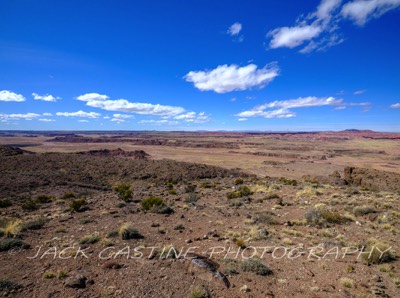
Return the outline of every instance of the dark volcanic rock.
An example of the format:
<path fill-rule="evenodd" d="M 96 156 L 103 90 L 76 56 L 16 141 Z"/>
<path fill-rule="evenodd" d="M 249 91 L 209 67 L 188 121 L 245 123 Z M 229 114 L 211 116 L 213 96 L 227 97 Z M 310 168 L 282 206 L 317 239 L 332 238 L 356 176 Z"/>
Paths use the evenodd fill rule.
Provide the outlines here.
<path fill-rule="evenodd" d="M 77 274 L 77 275 L 70 277 L 66 279 L 65 284 L 66 287 L 77 288 L 86 288 L 86 277 L 80 274 Z"/>

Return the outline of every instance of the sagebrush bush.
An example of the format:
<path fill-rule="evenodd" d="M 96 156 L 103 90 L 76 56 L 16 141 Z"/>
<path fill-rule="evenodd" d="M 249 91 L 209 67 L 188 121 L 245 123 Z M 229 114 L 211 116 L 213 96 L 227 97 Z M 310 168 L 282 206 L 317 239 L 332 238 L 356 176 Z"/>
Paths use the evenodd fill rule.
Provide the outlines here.
<path fill-rule="evenodd" d="M 241 186 L 237 191 L 231 192 L 227 194 L 227 198 L 230 199 L 238 198 L 246 196 L 252 195 L 253 193 L 248 186 Z"/>
<path fill-rule="evenodd" d="M 379 241 L 375 239 L 370 239 L 362 255 L 362 256 L 368 263 L 369 264 L 379 264 L 389 262 L 394 260 L 395 256 L 391 249 L 391 246 L 386 243 Z"/>
<path fill-rule="evenodd" d="M 77 212 L 81 212 L 86 210 L 87 201 L 84 199 L 75 199 L 69 203 L 69 206 L 71 210 Z"/>
<path fill-rule="evenodd" d="M 50 196 L 42 194 L 43 195 L 39 195 L 35 198 L 35 202 L 41 204 L 42 204 L 50 203 L 54 198 L 53 196 Z"/>
<path fill-rule="evenodd" d="M 162 198 L 156 197 L 147 197 L 149 198 L 142 199 L 141 204 L 142 210 L 154 213 L 163 214 L 168 214 L 173 212 L 172 208 L 169 207 Z"/>
<path fill-rule="evenodd" d="M 277 224 L 277 222 L 275 218 L 274 219 L 275 214 L 271 211 L 268 210 L 264 211 L 256 212 L 252 217 L 252 224 L 261 224 L 259 223 L 266 224 Z"/>
<path fill-rule="evenodd" d="M 22 286 L 12 280 L 8 279 L 6 279 L 2 278 L 1 280 L 0 278 L 0 291 L 11 291 L 20 289 Z"/>
<path fill-rule="evenodd" d="M 83 237 L 82 237 L 79 242 L 81 244 L 92 244 L 97 243 L 100 239 L 101 238 L 97 235 L 88 235 Z"/>
<path fill-rule="evenodd" d="M 125 240 L 136 239 L 140 239 L 144 238 L 143 235 L 141 235 L 139 231 L 130 225 L 128 224 L 124 224 L 119 228 L 118 233 L 124 241 Z"/>
<path fill-rule="evenodd" d="M 352 221 L 352 219 L 347 216 L 345 216 L 341 215 L 338 211 L 335 211 L 327 209 L 322 206 L 323 207 L 314 207 L 310 209 L 305 213 L 305 217 L 307 221 L 307 224 L 314 226 L 325 226 L 330 223 L 333 224 L 343 224 Z"/>
<path fill-rule="evenodd" d="M 38 209 L 38 207 L 37 203 L 36 203 L 31 199 L 27 199 L 21 206 L 23 210 L 28 211 L 33 211 Z"/>
<path fill-rule="evenodd" d="M 12 202 L 8 199 L 1 199 L 0 202 L 0 208 L 6 208 L 12 206 Z"/>
<path fill-rule="evenodd" d="M 23 231 L 30 230 L 37 230 L 42 228 L 46 223 L 48 221 L 47 218 L 42 217 L 37 219 L 36 219 L 26 222 L 23 224 L 22 225 L 22 229 Z"/>
<path fill-rule="evenodd" d="M 234 183 L 236 184 L 234 185 L 239 185 L 244 183 L 244 180 L 241 178 L 237 178 Z"/>
<path fill-rule="evenodd" d="M 353 208 L 353 211 L 354 215 L 359 216 L 365 215 L 367 214 L 374 213 L 376 212 L 375 208 L 368 206 L 363 205 L 365 206 L 357 206 Z"/>
<path fill-rule="evenodd" d="M 118 193 L 119 198 L 124 201 L 127 202 L 131 200 L 133 192 L 132 191 L 131 186 L 129 183 L 125 182 L 118 182 L 113 186 L 113 190 Z"/>
<path fill-rule="evenodd" d="M 7 238 L 3 239 L 0 239 L 0 251 L 8 251 L 12 248 L 17 247 L 21 248 L 26 249 L 30 248 L 30 245 L 19 239 L 11 238 Z"/>
<path fill-rule="evenodd" d="M 254 258 L 250 258 L 250 259 L 243 260 L 241 263 L 241 269 L 245 272 L 252 272 L 258 275 L 264 276 L 272 274 L 272 270 L 265 265 L 258 259 Z"/>

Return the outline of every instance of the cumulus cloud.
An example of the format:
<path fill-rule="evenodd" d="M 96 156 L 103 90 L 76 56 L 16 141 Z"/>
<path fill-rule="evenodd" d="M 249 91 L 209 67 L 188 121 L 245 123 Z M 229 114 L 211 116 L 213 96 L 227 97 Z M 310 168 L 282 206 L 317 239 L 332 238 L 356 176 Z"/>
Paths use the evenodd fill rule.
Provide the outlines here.
<path fill-rule="evenodd" d="M 210 121 L 209 117 L 203 112 L 198 113 L 198 114 L 195 112 L 187 112 L 189 113 L 182 114 L 174 117 L 174 119 L 179 120 L 184 120 L 185 122 L 198 123 L 205 123 Z"/>
<path fill-rule="evenodd" d="M 88 123 L 89 121 L 85 119 L 81 119 L 77 121 L 83 123 Z"/>
<path fill-rule="evenodd" d="M 304 25 L 306 26 L 284 27 L 278 28 L 273 30 L 268 33 L 269 36 L 272 36 L 272 39 L 270 43 L 270 47 L 273 48 L 285 47 L 292 48 L 296 47 L 302 44 L 306 41 L 308 41 L 318 36 L 322 32 L 322 28 L 318 26 L 314 25 Z"/>
<path fill-rule="evenodd" d="M 243 122 L 241 121 L 246 121 L 249 119 L 245 118 L 237 118 L 239 119 L 237 120 Z"/>
<path fill-rule="evenodd" d="M 267 64 L 264 68 L 258 68 L 256 64 L 251 64 L 241 67 L 237 65 L 221 65 L 214 69 L 209 71 L 191 71 L 183 78 L 188 82 L 192 82 L 196 88 L 202 91 L 213 91 L 217 93 L 225 93 L 233 91 L 246 90 L 255 87 L 263 88 L 275 78 L 279 75 L 279 69 L 275 62 L 271 64 Z"/>
<path fill-rule="evenodd" d="M 370 20 L 374 18 L 377 18 L 389 11 L 398 8 L 400 5 L 400 0 L 355 0 L 345 4 L 342 8 L 341 13 L 343 17 L 351 19 L 355 23 L 360 26 L 362 26 Z"/>
<path fill-rule="evenodd" d="M 38 100 L 50 102 L 55 102 L 60 99 L 62 99 L 59 97 L 55 97 L 52 95 L 48 94 L 44 95 L 40 95 L 36 93 L 32 93 L 32 97 L 33 95 L 34 100 Z"/>
<path fill-rule="evenodd" d="M 38 119 L 39 121 L 46 122 L 53 122 L 56 120 L 52 119 L 45 118 L 42 118 Z"/>
<path fill-rule="evenodd" d="M 47 117 L 51 117 L 53 115 L 51 113 L 45 112 L 47 113 L 43 113 L 42 115 Z"/>
<path fill-rule="evenodd" d="M 2 122 L 6 122 L 12 120 L 32 120 L 37 118 L 41 116 L 42 115 L 34 113 L 16 114 L 1 114 L 0 112 L 0 120 L 2 120 Z"/>
<path fill-rule="evenodd" d="M 397 103 L 393 104 L 389 107 L 394 108 L 396 108 L 394 109 L 400 108 L 400 103 Z"/>
<path fill-rule="evenodd" d="M 109 111 L 116 111 L 132 113 L 147 115 L 168 116 L 175 116 L 185 112 L 185 108 L 173 106 L 146 103 L 130 102 L 125 99 L 121 99 L 111 100 L 108 96 L 95 93 L 89 93 L 77 97 L 78 100 L 85 101 L 87 106 L 94 107 Z"/>
<path fill-rule="evenodd" d="M 0 101 L 10 101 L 19 102 L 23 102 L 26 100 L 24 96 L 20 94 L 15 93 L 11 91 L 6 90 L 2 90 L 1 92 L 0 90 Z"/>
<path fill-rule="evenodd" d="M 121 114 L 113 114 L 113 117 L 117 119 L 127 119 L 134 118 L 134 116 L 133 115 Z"/>
<path fill-rule="evenodd" d="M 101 114 L 93 112 L 85 112 L 81 110 L 80 111 L 74 112 L 57 112 L 56 114 L 57 116 L 70 117 L 90 118 L 95 119 L 93 118 L 98 118 L 102 115 Z"/>
<path fill-rule="evenodd" d="M 280 101 L 275 101 L 254 107 L 253 109 L 239 113 L 236 116 L 244 118 L 251 117 L 278 118 L 288 118 L 295 117 L 296 113 L 292 112 L 290 109 L 311 107 L 324 106 L 333 106 L 342 104 L 342 99 L 337 99 L 333 97 L 324 97 L 320 98 L 311 96 L 307 97 L 302 97 L 295 99 L 286 100 Z"/>
<path fill-rule="evenodd" d="M 230 26 L 227 32 L 229 35 L 234 36 L 238 35 L 241 32 L 242 28 L 242 24 L 237 22 L 236 22 Z"/>

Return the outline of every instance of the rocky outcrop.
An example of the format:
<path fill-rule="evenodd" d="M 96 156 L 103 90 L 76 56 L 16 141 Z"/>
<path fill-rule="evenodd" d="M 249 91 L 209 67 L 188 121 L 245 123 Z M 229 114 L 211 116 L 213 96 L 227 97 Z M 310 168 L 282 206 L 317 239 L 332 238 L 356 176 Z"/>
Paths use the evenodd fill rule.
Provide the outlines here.
<path fill-rule="evenodd" d="M 344 180 L 349 184 L 362 187 L 368 190 L 381 191 L 400 191 L 400 174 L 372 169 L 361 168 L 353 167 L 346 167 L 344 170 Z"/>

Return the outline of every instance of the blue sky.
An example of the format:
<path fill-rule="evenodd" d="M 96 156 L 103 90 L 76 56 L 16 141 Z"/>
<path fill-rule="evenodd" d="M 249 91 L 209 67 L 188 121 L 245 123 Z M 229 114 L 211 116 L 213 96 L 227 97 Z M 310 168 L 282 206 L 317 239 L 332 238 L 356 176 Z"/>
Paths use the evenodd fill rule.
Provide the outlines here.
<path fill-rule="evenodd" d="M 385 131 L 400 131 L 400 35 L 396 32 L 400 26 L 400 0 L 352 0 L 294 1 L 290 0 L 216 1 L 203 0 L 181 1 L 56 1 L 0 0 L 0 129 L 37 130 L 248 130 L 282 131 L 337 130 L 352 128 Z"/>

